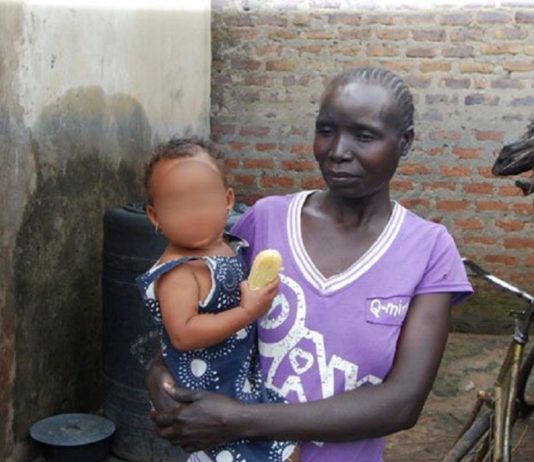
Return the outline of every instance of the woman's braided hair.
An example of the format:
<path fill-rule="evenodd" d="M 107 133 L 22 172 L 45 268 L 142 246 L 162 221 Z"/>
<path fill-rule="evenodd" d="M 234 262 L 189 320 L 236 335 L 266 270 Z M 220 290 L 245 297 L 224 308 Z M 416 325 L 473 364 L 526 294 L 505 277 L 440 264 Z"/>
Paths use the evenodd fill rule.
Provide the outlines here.
<path fill-rule="evenodd" d="M 171 139 L 167 142 L 162 143 L 156 146 L 152 155 L 145 164 L 143 184 L 146 196 L 147 203 L 151 205 L 151 180 L 153 171 L 156 164 L 163 159 L 169 159 L 188 158 L 193 157 L 202 153 L 206 153 L 212 157 L 214 163 L 221 172 L 223 179 L 226 185 L 226 180 L 221 165 L 221 160 L 223 156 L 222 152 L 216 144 L 210 141 L 197 138 L 176 138 Z"/>
<path fill-rule="evenodd" d="M 397 107 L 400 118 L 398 125 L 399 132 L 403 133 L 414 128 L 414 109 L 413 98 L 410 89 L 398 75 L 386 69 L 377 67 L 360 67 L 347 70 L 337 75 L 330 83 L 328 89 L 335 87 L 357 82 L 377 85 L 390 90 L 392 96 Z"/>

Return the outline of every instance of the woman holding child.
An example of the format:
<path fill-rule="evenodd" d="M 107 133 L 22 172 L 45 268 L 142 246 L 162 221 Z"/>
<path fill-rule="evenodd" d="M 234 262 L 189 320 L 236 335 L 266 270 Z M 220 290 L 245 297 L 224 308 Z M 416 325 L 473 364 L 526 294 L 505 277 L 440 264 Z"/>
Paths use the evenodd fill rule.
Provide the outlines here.
<path fill-rule="evenodd" d="M 258 201 L 233 228 L 232 233 L 248 242 L 244 257 L 249 263 L 259 251 L 269 248 L 278 249 L 284 258 L 278 293 L 268 313 L 257 319 L 260 363 L 267 386 L 279 393 L 288 403 L 246 403 L 212 392 L 187 390 L 176 384 L 161 361 L 154 361 L 147 381 L 155 409 L 152 416 L 160 434 L 191 452 L 234 440 L 300 440 L 301 462 L 377 462 L 383 460 L 384 436 L 414 426 L 434 380 L 447 339 L 451 306 L 472 292 L 454 242 L 444 226 L 424 220 L 390 199 L 389 185 L 401 157 L 407 154 L 414 138 L 412 94 L 397 75 L 380 68 L 358 68 L 341 73 L 332 80 L 322 96 L 313 145 L 314 154 L 327 186 L 325 190 L 270 197 Z"/>

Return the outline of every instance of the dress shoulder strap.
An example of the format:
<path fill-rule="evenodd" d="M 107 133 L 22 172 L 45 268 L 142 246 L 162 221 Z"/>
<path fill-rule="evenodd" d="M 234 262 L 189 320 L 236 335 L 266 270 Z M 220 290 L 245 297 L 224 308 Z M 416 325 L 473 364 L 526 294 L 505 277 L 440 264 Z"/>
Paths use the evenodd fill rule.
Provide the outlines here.
<path fill-rule="evenodd" d="M 143 298 L 144 298 L 147 290 L 151 284 L 155 281 L 161 276 L 171 270 L 183 264 L 193 260 L 200 260 L 204 257 L 198 257 L 188 256 L 174 259 L 154 266 L 150 270 L 136 278 L 136 283 L 140 291 Z"/>

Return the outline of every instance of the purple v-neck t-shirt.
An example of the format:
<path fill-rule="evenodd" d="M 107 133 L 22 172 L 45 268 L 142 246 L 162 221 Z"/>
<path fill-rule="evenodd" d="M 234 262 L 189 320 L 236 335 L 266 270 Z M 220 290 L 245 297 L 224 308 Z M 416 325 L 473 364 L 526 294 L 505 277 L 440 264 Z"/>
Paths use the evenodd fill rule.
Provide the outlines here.
<path fill-rule="evenodd" d="M 306 251 L 301 234 L 301 212 L 306 199 L 313 191 L 305 191 L 296 194 L 270 197 L 258 201 L 236 224 L 232 231 L 249 242 L 250 246 L 245 256 L 250 262 L 259 251 L 268 248 L 278 249 L 283 259 L 280 289 L 268 314 L 258 321 L 260 359 L 267 385 L 275 389 L 291 403 L 318 400 L 359 387 L 381 383 L 391 369 L 401 328 L 413 297 L 420 294 L 447 292 L 453 293 L 453 304 L 473 292 L 454 242 L 444 226 L 424 220 L 397 203 L 385 228 L 368 251 L 346 270 L 326 279 L 315 266 Z M 301 462 L 378 462 L 383 460 L 384 437 L 345 443 L 302 442 Z M 328 252 L 330 243 L 324 242 L 324 252 Z"/>

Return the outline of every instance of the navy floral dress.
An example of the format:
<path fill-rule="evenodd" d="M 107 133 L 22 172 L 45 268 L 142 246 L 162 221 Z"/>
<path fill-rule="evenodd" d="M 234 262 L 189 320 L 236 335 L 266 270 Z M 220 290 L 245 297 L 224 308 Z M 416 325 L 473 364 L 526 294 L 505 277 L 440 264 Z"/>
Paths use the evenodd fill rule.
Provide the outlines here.
<path fill-rule="evenodd" d="M 181 351 L 174 348 L 162 322 L 160 307 L 155 291 L 155 283 L 159 277 L 182 264 L 194 260 L 203 260 L 210 269 L 212 281 L 211 290 L 206 299 L 199 303 L 198 309 L 199 313 L 216 313 L 238 306 L 240 302 L 240 283 L 246 279 L 246 268 L 241 254 L 244 247 L 248 246 L 246 241 L 231 235 L 225 235 L 235 252 L 234 256 L 185 257 L 168 261 L 161 264 L 156 263 L 151 269 L 137 278 L 137 283 L 145 304 L 149 309 L 156 323 L 161 329 L 161 344 L 163 360 L 178 383 L 192 390 L 206 390 L 221 393 L 239 400 L 254 403 L 285 402 L 278 394 L 265 386 L 258 359 L 256 322 L 250 324 L 222 342 L 209 348 L 187 351 Z M 190 461 L 267 462 L 282 462 L 293 452 L 294 442 L 278 441 L 259 441 L 240 440 L 231 442 L 211 450 L 194 453 Z"/>

